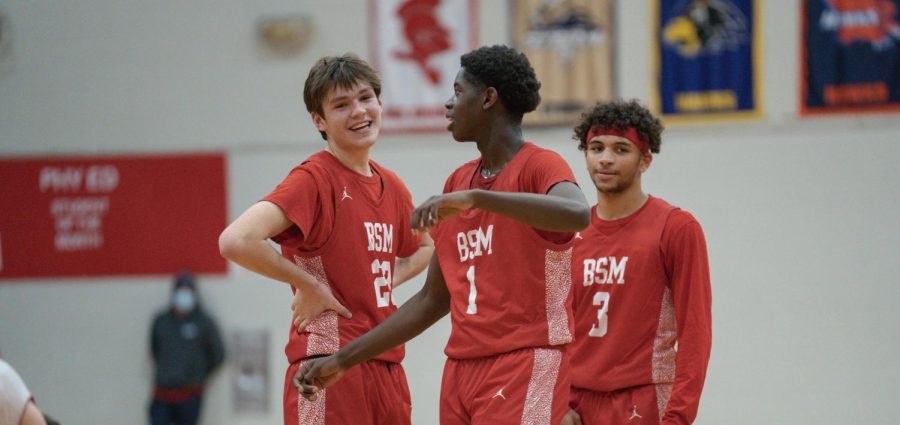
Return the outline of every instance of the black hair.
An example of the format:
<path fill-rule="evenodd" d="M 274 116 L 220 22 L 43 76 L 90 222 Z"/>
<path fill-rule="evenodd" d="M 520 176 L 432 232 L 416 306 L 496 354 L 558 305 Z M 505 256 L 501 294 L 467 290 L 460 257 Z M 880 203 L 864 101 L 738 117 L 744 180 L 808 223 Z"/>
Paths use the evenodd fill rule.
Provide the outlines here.
<path fill-rule="evenodd" d="M 581 119 L 574 129 L 573 139 L 579 142 L 578 149 L 584 151 L 587 146 L 586 136 L 594 125 L 617 130 L 624 130 L 628 128 L 634 128 L 642 139 L 647 140 L 651 153 L 659 153 L 661 145 L 661 134 L 664 128 L 661 121 L 635 99 L 626 101 L 622 99 L 597 103 L 593 108 L 582 114 Z"/>
<path fill-rule="evenodd" d="M 507 110 L 519 117 L 536 109 L 540 102 L 539 90 L 541 86 L 528 59 L 523 53 L 504 45 L 484 46 L 461 56 L 460 62 L 464 70 L 464 76 L 468 81 L 486 87 L 494 87 Z"/>

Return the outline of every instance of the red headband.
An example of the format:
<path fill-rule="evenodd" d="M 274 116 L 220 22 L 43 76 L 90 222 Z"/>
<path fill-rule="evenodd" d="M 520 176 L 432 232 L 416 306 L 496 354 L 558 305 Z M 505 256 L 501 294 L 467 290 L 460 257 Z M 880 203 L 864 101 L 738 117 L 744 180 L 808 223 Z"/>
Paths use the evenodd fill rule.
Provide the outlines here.
<path fill-rule="evenodd" d="M 640 137 L 637 131 L 634 127 L 629 127 L 623 130 L 617 130 L 610 128 L 602 127 L 598 125 L 594 125 L 590 129 L 586 137 L 585 143 L 589 143 L 594 137 L 608 135 L 622 137 L 631 141 L 643 154 L 649 154 L 650 148 L 649 143 Z"/>

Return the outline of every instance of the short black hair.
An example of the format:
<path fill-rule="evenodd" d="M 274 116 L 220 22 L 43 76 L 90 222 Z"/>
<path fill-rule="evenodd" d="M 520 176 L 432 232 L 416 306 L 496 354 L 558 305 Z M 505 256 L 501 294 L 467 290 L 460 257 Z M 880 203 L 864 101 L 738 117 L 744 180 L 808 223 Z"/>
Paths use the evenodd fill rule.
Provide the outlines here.
<path fill-rule="evenodd" d="M 605 102 L 599 102 L 588 111 L 583 113 L 580 121 L 574 129 L 573 139 L 579 142 L 578 149 L 584 151 L 587 146 L 586 138 L 591 128 L 596 125 L 616 130 L 624 130 L 628 128 L 634 128 L 642 139 L 647 140 L 651 153 L 659 153 L 661 145 L 661 134 L 664 128 L 661 122 L 646 108 L 640 104 L 638 100 L 632 99 L 627 101 L 619 99 Z"/>
<path fill-rule="evenodd" d="M 519 117 L 536 109 L 540 102 L 539 90 L 541 86 L 528 59 L 523 53 L 504 45 L 483 46 L 461 56 L 460 64 L 464 69 L 464 76 L 468 81 L 487 87 L 494 87 L 507 110 Z"/>

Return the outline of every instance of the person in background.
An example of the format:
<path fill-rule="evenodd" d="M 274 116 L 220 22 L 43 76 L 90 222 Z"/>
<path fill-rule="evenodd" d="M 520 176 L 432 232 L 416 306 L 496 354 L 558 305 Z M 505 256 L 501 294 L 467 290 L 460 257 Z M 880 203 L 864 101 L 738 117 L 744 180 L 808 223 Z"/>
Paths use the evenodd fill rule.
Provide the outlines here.
<path fill-rule="evenodd" d="M 44 425 L 48 423 L 37 406 L 31 393 L 20 376 L 8 363 L 0 359 L 0 425 Z"/>
<path fill-rule="evenodd" d="M 184 271 L 175 276 L 170 305 L 156 316 L 152 324 L 150 345 L 155 368 L 153 393 L 150 409 L 151 425 L 193 425 L 198 423 L 205 386 L 212 372 L 222 364 L 224 357 L 223 343 L 215 321 L 201 308 L 194 276 L 189 272 Z"/>

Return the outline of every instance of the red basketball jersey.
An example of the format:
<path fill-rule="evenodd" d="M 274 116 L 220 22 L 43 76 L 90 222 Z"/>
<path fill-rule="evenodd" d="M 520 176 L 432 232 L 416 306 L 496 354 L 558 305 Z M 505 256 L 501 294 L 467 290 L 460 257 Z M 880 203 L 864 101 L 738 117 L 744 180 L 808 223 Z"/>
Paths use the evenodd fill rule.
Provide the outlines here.
<path fill-rule="evenodd" d="M 683 417 L 694 417 L 705 375 L 711 342 L 710 287 L 706 247 L 701 228 L 692 215 L 650 195 L 645 204 L 631 216 L 609 222 L 599 219 L 592 208 L 592 224 L 575 238 L 573 261 L 573 282 L 575 321 L 575 342 L 569 347 L 573 387 L 600 392 L 608 392 L 649 384 L 675 384 L 671 401 L 668 394 L 657 394 L 663 408 L 666 402 Z M 667 385 L 658 387 L 669 391 L 674 387 Z M 679 345 L 676 361 L 676 335 Z"/>
<path fill-rule="evenodd" d="M 462 359 L 489 356 L 522 348 L 555 346 L 569 343 L 572 338 L 572 322 L 570 287 L 571 242 L 553 243 L 544 238 L 532 227 L 501 215 L 478 209 L 471 209 L 435 227 L 433 233 L 436 251 L 451 298 L 451 333 L 445 352 L 451 358 Z M 473 160 L 459 167 L 446 181 L 444 193 L 477 188 L 500 192 L 521 192 L 545 194 L 556 184 L 564 181 L 575 182 L 574 176 L 565 161 L 554 152 L 526 143 L 496 177 L 485 179 L 480 176 L 481 160 Z"/>
<path fill-rule="evenodd" d="M 277 204 L 294 223 L 308 223 L 290 228 L 272 239 L 281 245 L 283 255 L 330 288 L 336 299 L 352 312 L 352 319 L 346 319 L 331 311 L 322 312 L 300 335 L 292 323 L 285 351 L 290 362 L 317 355 L 331 354 L 383 321 L 397 309 L 391 294 L 395 258 L 411 256 L 418 249 L 418 238 L 412 233 L 409 221 L 413 207 L 409 191 L 394 173 L 370 161 L 373 177 L 362 176 L 345 167 L 330 153 L 324 151 L 312 156 L 293 171 L 277 189 L 263 199 Z M 380 360 L 400 362 L 405 354 L 402 345 L 375 357 Z M 318 236 L 323 242 L 318 246 L 308 246 L 304 233 Z M 319 229 L 324 223 L 333 223 L 330 229 Z"/>

